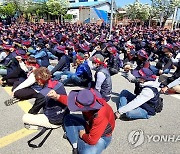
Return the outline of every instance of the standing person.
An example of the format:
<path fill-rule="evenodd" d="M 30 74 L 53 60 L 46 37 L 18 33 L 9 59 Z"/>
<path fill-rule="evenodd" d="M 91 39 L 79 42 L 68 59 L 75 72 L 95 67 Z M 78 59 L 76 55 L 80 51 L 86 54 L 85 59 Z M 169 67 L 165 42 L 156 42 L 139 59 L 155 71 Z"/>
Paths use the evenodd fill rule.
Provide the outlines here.
<path fill-rule="evenodd" d="M 113 111 L 109 104 L 103 99 L 100 93 L 96 90 L 90 89 L 91 90 L 85 89 L 84 89 L 80 91 L 71 91 L 68 97 L 67 105 L 70 111 L 82 111 L 83 117 L 84 118 L 80 118 L 73 115 L 67 115 L 64 120 L 64 126 L 67 137 L 73 148 L 73 154 L 99 154 L 110 144 L 112 137 L 112 133 L 114 129 L 115 125 L 115 120 Z M 53 90 L 49 96 L 57 100 L 61 100 L 61 95 L 56 94 Z"/>
<path fill-rule="evenodd" d="M 110 74 L 108 69 L 107 68 L 106 64 L 104 62 L 104 57 L 102 55 L 98 54 L 94 55 L 96 56 L 91 57 L 91 61 L 95 64 L 96 71 L 95 76 L 95 89 L 99 91 L 104 99 L 107 101 L 109 101 L 111 97 L 112 85 L 111 75 Z"/>

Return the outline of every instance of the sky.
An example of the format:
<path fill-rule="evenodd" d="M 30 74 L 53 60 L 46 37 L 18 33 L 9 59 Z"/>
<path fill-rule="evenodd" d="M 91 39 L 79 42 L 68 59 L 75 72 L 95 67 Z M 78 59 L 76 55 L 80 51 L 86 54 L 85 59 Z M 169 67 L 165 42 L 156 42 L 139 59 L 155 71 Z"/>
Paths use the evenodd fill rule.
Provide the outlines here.
<path fill-rule="evenodd" d="M 131 4 L 129 3 L 133 3 L 136 1 L 134 0 L 116 0 L 116 2 L 117 6 L 124 7 L 126 5 Z M 151 4 L 151 0 L 140 0 L 141 3 L 146 4 Z"/>

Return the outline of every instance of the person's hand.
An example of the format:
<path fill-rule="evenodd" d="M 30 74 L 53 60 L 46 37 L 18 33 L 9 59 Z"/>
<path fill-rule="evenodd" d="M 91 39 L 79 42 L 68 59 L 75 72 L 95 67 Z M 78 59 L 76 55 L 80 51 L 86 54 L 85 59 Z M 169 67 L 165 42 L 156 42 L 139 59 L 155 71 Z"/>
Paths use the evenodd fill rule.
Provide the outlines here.
<path fill-rule="evenodd" d="M 167 85 L 166 87 L 161 88 L 161 92 L 164 93 L 168 90 L 168 89 Z"/>
<path fill-rule="evenodd" d="M 130 65 L 125 65 L 124 67 L 124 71 L 127 72 L 128 72 L 132 69 Z"/>
<path fill-rule="evenodd" d="M 58 100 L 60 96 L 61 95 L 57 94 L 54 90 L 52 90 L 46 95 L 49 97 L 53 99 Z"/>
<path fill-rule="evenodd" d="M 0 85 L 4 84 L 3 83 L 2 79 L 0 79 Z"/>
<path fill-rule="evenodd" d="M 11 96 L 14 97 L 14 92 L 13 93 L 12 91 Z"/>
<path fill-rule="evenodd" d="M 87 132 L 84 130 L 80 130 L 79 133 L 80 138 L 82 138 L 82 136 Z"/>
<path fill-rule="evenodd" d="M 168 54 L 169 58 L 172 58 L 174 56 L 172 55 L 174 54 L 170 53 Z"/>
<path fill-rule="evenodd" d="M 160 75 L 163 74 L 163 70 L 159 70 L 159 73 Z"/>

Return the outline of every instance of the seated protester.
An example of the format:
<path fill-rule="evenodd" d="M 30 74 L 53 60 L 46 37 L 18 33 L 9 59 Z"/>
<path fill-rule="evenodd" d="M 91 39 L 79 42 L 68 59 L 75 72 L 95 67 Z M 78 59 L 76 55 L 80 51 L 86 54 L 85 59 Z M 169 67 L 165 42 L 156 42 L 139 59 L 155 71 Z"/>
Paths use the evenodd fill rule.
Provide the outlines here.
<path fill-rule="evenodd" d="M 148 56 L 147 52 L 143 49 L 142 49 L 138 51 L 137 54 L 137 61 L 136 59 L 137 67 L 134 69 L 139 70 L 142 68 L 149 68 L 150 66 L 150 64 L 148 60 Z M 134 77 L 132 73 L 133 67 L 133 65 L 129 63 L 125 63 L 127 64 L 124 64 L 124 68 L 125 72 L 122 73 L 122 76 L 129 80 L 129 82 L 132 82 L 136 84 L 135 86 L 137 86 L 138 83 L 135 81 L 137 81 L 135 77 Z"/>
<path fill-rule="evenodd" d="M 150 66 L 150 68 L 153 72 L 154 74 L 159 75 L 164 74 L 168 74 L 170 72 L 170 68 L 171 69 L 173 64 L 171 58 L 169 57 L 170 53 L 173 53 L 173 46 L 170 44 L 166 44 L 168 45 L 164 46 L 163 51 L 164 55 L 160 57 L 158 62 L 157 62 L 156 66 Z"/>
<path fill-rule="evenodd" d="M 7 70 L 7 74 L 6 76 L 2 76 L 4 77 L 0 80 L 0 84 L 3 86 L 7 86 L 5 85 L 12 86 L 14 82 L 19 80 L 21 78 L 23 80 L 27 79 L 26 78 L 26 72 L 25 74 L 24 70 L 22 70 L 19 64 L 18 59 L 22 60 L 21 59 L 21 56 L 17 56 L 11 59 L 11 63 L 8 65 Z"/>
<path fill-rule="evenodd" d="M 56 52 L 55 51 L 51 49 L 49 44 L 46 44 L 45 46 L 45 50 L 48 55 L 49 59 L 50 59 L 54 60 L 59 58 L 56 56 L 55 55 Z"/>
<path fill-rule="evenodd" d="M 48 68 L 51 72 L 54 78 L 54 79 L 59 80 L 61 79 L 61 74 L 63 74 L 63 72 L 70 71 L 70 62 L 69 58 L 67 54 L 65 54 L 65 48 L 63 48 L 60 46 L 58 47 L 57 48 L 56 52 L 58 52 L 58 58 L 59 60 L 57 65 L 55 66 L 49 65 Z"/>
<path fill-rule="evenodd" d="M 133 67 L 132 63 L 128 62 L 126 63 L 125 63 L 123 67 L 124 71 L 125 72 L 121 72 L 121 75 L 126 78 L 129 82 L 136 83 L 137 79 L 133 76 L 132 71 L 134 70 Z"/>
<path fill-rule="evenodd" d="M 32 57 L 36 58 L 38 63 L 41 67 L 48 67 L 50 65 L 49 60 L 49 58 L 47 53 L 44 49 L 43 50 L 44 46 L 42 43 L 38 43 L 40 44 L 37 44 L 36 50 L 30 50 L 28 51 L 32 53 L 30 53 Z"/>
<path fill-rule="evenodd" d="M 67 104 L 63 104 L 68 106 L 69 110 L 74 112 L 77 111 L 82 111 L 83 117 L 83 118 L 78 117 L 70 114 L 65 117 L 64 122 L 64 126 L 67 138 L 73 148 L 73 154 L 90 154 L 88 153 L 95 154 L 100 154 L 110 144 L 112 137 L 112 133 L 114 129 L 115 125 L 115 120 L 112 108 L 107 103 L 102 97 L 100 93 L 96 90 L 90 89 L 91 90 L 84 89 L 80 91 L 71 91 L 68 97 L 68 99 Z M 62 96 L 57 94 L 54 92 L 49 96 L 63 103 L 61 100 Z"/>
<path fill-rule="evenodd" d="M 104 57 L 102 55 L 98 54 L 90 58 L 91 60 L 95 65 L 96 72 L 95 75 L 95 89 L 99 91 L 104 99 L 107 101 L 109 101 L 111 97 L 112 86 L 112 82 L 110 74 L 108 68 L 107 70 L 107 66 L 104 62 Z"/>
<path fill-rule="evenodd" d="M 2 52 L 0 54 L 0 75 L 5 76 L 3 75 L 7 75 L 7 67 L 10 63 L 13 57 L 14 57 L 12 53 L 14 51 L 10 49 L 12 48 L 4 47 Z"/>
<path fill-rule="evenodd" d="M 42 87 L 38 85 L 36 80 L 35 78 L 36 74 L 38 74 L 40 69 L 39 68 L 38 70 L 39 66 L 33 66 L 29 64 L 28 67 L 28 69 L 32 70 L 28 73 L 28 76 L 26 80 L 22 81 L 23 80 L 19 80 L 15 82 L 14 82 L 12 90 L 12 94 L 13 98 L 10 99 L 5 101 L 4 103 L 8 106 L 18 102 L 21 100 L 27 100 L 33 98 L 37 98 L 39 92 L 42 88 Z"/>
<path fill-rule="evenodd" d="M 176 42 L 178 43 L 173 44 L 174 47 L 173 47 L 175 54 L 174 58 L 171 53 L 170 57 L 173 57 L 171 59 L 173 63 L 174 65 L 174 63 L 178 63 L 180 60 L 180 43 Z"/>
<path fill-rule="evenodd" d="M 74 84 L 78 86 L 82 86 L 89 87 L 91 83 L 92 79 L 92 74 L 90 69 L 88 65 L 86 64 L 88 63 L 84 63 L 84 54 L 78 53 L 77 56 L 76 60 L 77 66 L 76 71 L 75 73 L 69 72 L 67 72 L 67 71 L 63 73 L 63 75 L 67 75 L 67 79 L 66 79 L 63 81 L 62 82 L 64 85 L 71 84 L 69 83 Z"/>
<path fill-rule="evenodd" d="M 120 69 L 120 61 L 119 56 L 117 52 L 117 49 L 114 47 L 107 47 L 108 52 L 109 50 L 110 56 L 107 61 L 109 61 L 107 63 L 110 74 L 110 75 L 114 75 L 118 73 Z"/>
<path fill-rule="evenodd" d="M 137 66 L 136 59 L 137 61 L 136 52 L 134 49 L 127 48 L 127 57 L 128 58 L 124 59 L 123 63 L 125 67 L 125 64 L 129 63 L 130 65 L 131 63 L 132 69 L 135 69 Z"/>
<path fill-rule="evenodd" d="M 123 90 L 120 94 L 120 101 L 117 105 L 117 112 L 115 112 L 115 114 L 116 118 L 120 118 L 123 113 L 125 117 L 131 119 L 147 119 L 156 114 L 156 112 L 160 112 L 162 109 L 162 105 L 160 101 L 160 94 L 159 89 L 158 89 L 160 84 L 151 70 L 147 68 L 143 68 L 140 70 L 135 70 L 133 71 L 133 75 L 137 78 L 139 78 L 140 86 L 141 87 L 137 90 L 134 91 L 136 91 L 136 95 L 133 94 L 127 90 Z"/>
<path fill-rule="evenodd" d="M 148 60 L 148 56 L 147 52 L 143 49 L 142 49 L 138 51 L 137 54 L 137 61 L 136 59 L 137 65 L 136 69 L 140 70 L 142 68 L 149 68 L 150 66 L 150 64 Z"/>
<path fill-rule="evenodd" d="M 62 117 L 62 114 L 59 114 L 66 106 L 62 104 L 66 104 L 67 99 L 66 92 L 64 87 L 63 84 L 55 80 L 54 81 L 51 79 L 51 75 L 50 71 L 46 68 L 45 67 L 41 67 L 41 68 L 35 70 L 35 74 L 34 75 L 37 82 L 39 86 L 42 86 L 43 88 L 38 95 L 32 108 L 30 109 L 28 113 L 23 116 L 23 121 L 25 125 L 26 128 L 36 128 L 32 126 L 38 126 L 49 128 L 58 128 L 62 123 L 64 116 L 64 114 Z M 50 98 L 47 96 L 51 94 L 51 90 L 53 90 L 60 96 L 62 96 L 57 100 L 59 101 Z M 39 112 L 42 107 L 44 112 L 45 113 L 39 113 Z M 64 100 L 64 98 L 63 96 L 66 96 Z M 36 127 L 37 130 L 38 127 Z"/>
<path fill-rule="evenodd" d="M 180 60 L 177 64 L 175 63 L 174 63 L 177 68 L 176 70 L 171 77 L 168 77 L 164 75 L 162 76 L 160 76 L 161 86 L 162 87 L 161 92 L 165 93 L 166 92 L 170 94 L 171 93 L 178 93 L 180 92 L 179 87 L 180 70 Z"/>

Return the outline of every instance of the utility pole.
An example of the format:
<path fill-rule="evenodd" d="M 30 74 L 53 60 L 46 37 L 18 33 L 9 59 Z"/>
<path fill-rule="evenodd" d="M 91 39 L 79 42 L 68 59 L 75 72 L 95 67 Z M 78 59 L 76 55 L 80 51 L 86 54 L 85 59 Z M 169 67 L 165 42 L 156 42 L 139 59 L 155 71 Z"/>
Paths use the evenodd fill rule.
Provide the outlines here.
<path fill-rule="evenodd" d="M 177 13 L 178 7 L 176 5 L 174 12 L 173 18 L 172 21 L 172 25 L 171 30 L 173 30 L 174 24 L 176 21 Z M 176 27 L 175 26 L 175 28 L 176 28 Z"/>
<path fill-rule="evenodd" d="M 114 8 L 113 10 L 114 6 L 113 7 L 114 3 L 114 0 L 111 0 L 111 12 L 110 25 L 110 33 L 109 37 L 110 37 L 112 32 L 113 18 L 113 14 Z"/>

